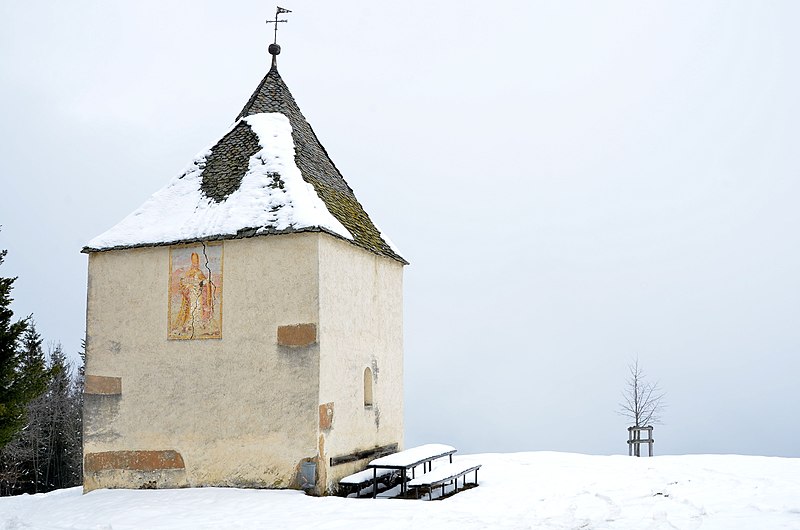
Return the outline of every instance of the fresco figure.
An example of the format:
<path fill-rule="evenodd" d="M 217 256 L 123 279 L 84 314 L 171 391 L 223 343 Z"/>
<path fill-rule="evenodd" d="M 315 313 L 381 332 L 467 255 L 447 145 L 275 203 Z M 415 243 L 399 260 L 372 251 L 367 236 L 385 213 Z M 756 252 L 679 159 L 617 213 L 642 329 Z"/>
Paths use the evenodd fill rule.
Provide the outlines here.
<path fill-rule="evenodd" d="M 191 267 L 180 278 L 179 283 L 181 295 L 181 304 L 174 327 L 179 329 L 184 333 L 191 332 L 193 328 L 198 322 L 201 326 L 209 320 L 212 314 L 213 302 L 211 291 L 212 284 L 200 269 L 199 264 L 199 255 L 195 252 L 191 252 Z"/>
<path fill-rule="evenodd" d="M 201 265 L 201 258 L 199 253 L 190 248 L 173 249 L 171 259 L 170 284 L 169 339 L 221 338 L 221 265 L 221 255 L 215 260 L 213 251 L 221 248 L 209 247 L 203 251 L 205 264 Z M 208 256 L 205 250 L 211 251 Z"/>

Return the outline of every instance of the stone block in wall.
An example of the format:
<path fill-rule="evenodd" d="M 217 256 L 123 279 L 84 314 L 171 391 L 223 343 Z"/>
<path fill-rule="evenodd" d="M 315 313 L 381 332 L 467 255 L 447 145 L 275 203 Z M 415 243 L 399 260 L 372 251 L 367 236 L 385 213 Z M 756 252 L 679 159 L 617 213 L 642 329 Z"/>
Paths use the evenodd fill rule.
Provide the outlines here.
<path fill-rule="evenodd" d="M 120 395 L 122 392 L 122 381 L 121 377 L 113 377 L 93 375 L 86 375 L 85 379 L 84 394 L 101 395 Z"/>
<path fill-rule="evenodd" d="M 326 430 L 331 429 L 333 421 L 334 413 L 334 405 L 333 401 L 328 403 L 322 404 L 319 407 L 319 428 L 322 430 Z"/>
<path fill-rule="evenodd" d="M 299 347 L 312 345 L 316 343 L 317 339 L 317 332 L 316 325 L 312 323 L 303 324 L 279 326 L 277 332 L 277 340 L 279 346 Z"/>

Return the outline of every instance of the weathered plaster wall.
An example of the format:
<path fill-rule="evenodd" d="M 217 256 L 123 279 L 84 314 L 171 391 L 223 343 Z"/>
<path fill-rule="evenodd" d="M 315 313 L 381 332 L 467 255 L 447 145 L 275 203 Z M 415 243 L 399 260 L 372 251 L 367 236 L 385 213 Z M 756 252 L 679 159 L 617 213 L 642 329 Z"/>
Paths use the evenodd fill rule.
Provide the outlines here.
<path fill-rule="evenodd" d="M 367 459 L 328 467 L 331 458 L 396 443 L 402 448 L 403 426 L 402 265 L 394 260 L 369 253 L 330 236 L 321 236 L 319 244 L 320 322 L 320 405 L 326 405 L 320 412 L 320 444 L 324 451 L 324 468 L 319 473 L 322 484 L 331 489 L 342 476 L 364 468 Z M 373 405 L 365 408 L 363 379 L 365 368 L 370 368 L 373 378 Z"/>
<path fill-rule="evenodd" d="M 298 465 L 303 459 L 316 457 L 318 449 L 318 415 L 319 343 L 302 346 L 278 346 L 277 327 L 286 325 L 318 324 L 318 235 L 309 233 L 233 240 L 224 242 L 223 339 L 195 340 L 167 340 L 169 247 L 162 247 L 90 253 L 87 311 L 87 376 L 101 376 L 92 382 L 98 393 L 86 394 L 84 452 L 86 456 L 85 491 L 101 487 L 162 487 L 216 485 L 275 487 L 296 487 Z"/>

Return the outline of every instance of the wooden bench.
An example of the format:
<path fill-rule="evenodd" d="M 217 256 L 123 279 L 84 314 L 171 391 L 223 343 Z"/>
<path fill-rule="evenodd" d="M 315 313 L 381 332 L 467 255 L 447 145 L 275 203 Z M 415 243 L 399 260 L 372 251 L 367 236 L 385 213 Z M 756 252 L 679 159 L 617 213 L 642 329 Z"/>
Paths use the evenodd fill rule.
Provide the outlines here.
<path fill-rule="evenodd" d="M 392 475 L 397 472 L 392 469 L 380 469 L 376 471 L 372 469 L 365 469 L 365 470 L 346 476 L 339 480 L 339 491 L 340 495 L 346 497 L 355 491 L 359 497 L 361 490 L 370 486 L 377 488 L 377 483 L 388 483 L 393 479 Z"/>
<path fill-rule="evenodd" d="M 462 487 L 466 487 L 466 475 L 474 471 L 475 473 L 475 485 L 478 485 L 477 472 L 481 465 L 469 463 L 450 463 L 438 467 L 408 482 L 408 486 L 416 490 L 417 498 L 421 497 L 419 491 L 426 488 L 429 496 L 429 500 L 432 500 L 432 491 L 436 486 L 441 486 L 443 497 L 446 485 L 453 483 L 454 487 L 454 491 L 458 491 L 458 478 L 463 477 L 463 483 Z"/>
<path fill-rule="evenodd" d="M 407 491 L 406 484 L 408 480 L 408 471 L 411 470 L 411 478 L 415 478 L 416 467 L 422 464 L 423 468 L 423 473 L 431 469 L 433 461 L 440 458 L 448 457 L 452 463 L 452 455 L 457 451 L 454 447 L 442 444 L 426 444 L 421 446 L 408 449 L 372 460 L 367 467 L 378 471 L 388 469 L 400 471 L 400 483 L 401 487 L 400 494 L 404 495 Z M 373 493 L 373 498 L 377 497 L 377 481 Z"/>

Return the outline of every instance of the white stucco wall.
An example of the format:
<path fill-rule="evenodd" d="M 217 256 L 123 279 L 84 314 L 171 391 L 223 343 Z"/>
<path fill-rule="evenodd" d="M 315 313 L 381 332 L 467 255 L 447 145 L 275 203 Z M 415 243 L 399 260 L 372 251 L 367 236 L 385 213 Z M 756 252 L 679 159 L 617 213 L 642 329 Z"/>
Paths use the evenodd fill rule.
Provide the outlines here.
<path fill-rule="evenodd" d="M 109 469 L 84 471 L 85 492 L 98 487 L 168 487 L 220 485 L 266 487 L 298 487 L 297 474 L 302 461 L 317 460 L 317 493 L 329 493 L 339 478 L 365 466 L 365 460 L 329 467 L 330 458 L 403 442 L 402 265 L 324 233 L 305 233 L 224 241 L 223 249 L 222 339 L 167 340 L 169 246 L 89 254 L 86 376 L 121 378 L 121 394 L 85 396 L 84 455 L 111 454 L 146 460 L 143 452 L 174 451 L 181 456 L 184 468 L 163 470 Z M 294 348 L 277 344 L 277 327 L 312 323 L 318 332 L 316 344 Z M 363 373 L 368 366 L 373 374 L 373 406 L 364 406 Z M 320 405 L 334 403 L 332 426 L 321 425 Z"/>
<path fill-rule="evenodd" d="M 300 348 L 278 347 L 275 330 L 281 325 L 318 322 L 318 234 L 297 234 L 224 241 L 223 339 L 191 340 L 167 340 L 169 247 L 90 253 L 87 310 L 87 375 L 122 378 L 121 396 L 86 395 L 84 454 L 112 451 L 175 450 L 184 458 L 185 471 L 144 473 L 108 470 L 85 474 L 86 491 L 98 487 L 139 487 L 151 480 L 156 487 L 218 485 L 292 487 L 300 460 L 315 457 L 318 450 L 318 405 L 319 345 Z"/>
<path fill-rule="evenodd" d="M 320 238 L 319 252 L 320 318 L 320 403 L 334 403 L 332 428 L 322 431 L 326 464 L 335 457 L 394 443 L 403 446 L 403 422 L 402 265 L 396 261 L 369 253 L 338 239 L 328 236 Z M 322 478 L 330 488 L 341 477 L 364 468 L 366 461 L 355 462 L 329 467 Z M 374 404 L 369 408 L 364 406 L 363 375 L 366 367 L 372 369 Z"/>

